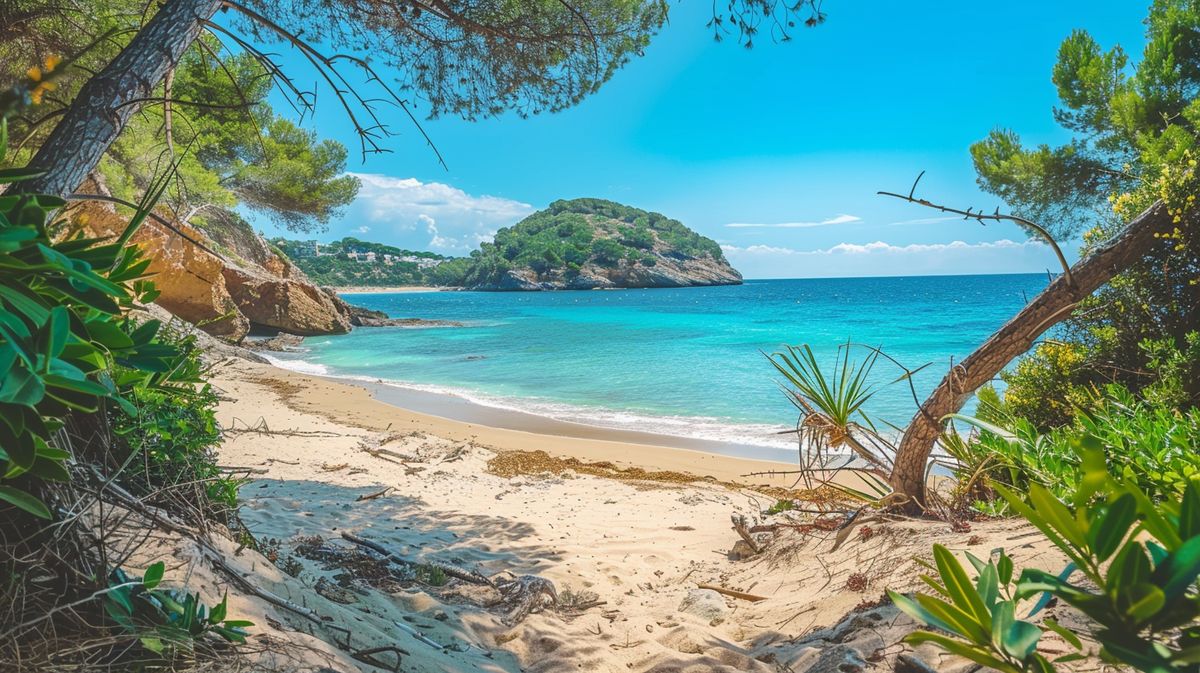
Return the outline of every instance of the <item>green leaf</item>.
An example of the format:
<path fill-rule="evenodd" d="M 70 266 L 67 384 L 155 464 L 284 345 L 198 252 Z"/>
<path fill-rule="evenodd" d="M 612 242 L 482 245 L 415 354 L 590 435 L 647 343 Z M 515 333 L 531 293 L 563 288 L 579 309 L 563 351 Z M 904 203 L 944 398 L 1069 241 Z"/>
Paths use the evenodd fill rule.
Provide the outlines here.
<path fill-rule="evenodd" d="M 1074 633 L 1062 626 L 1054 619 L 1046 618 L 1043 623 L 1044 626 L 1060 636 L 1069 644 L 1077 650 L 1082 649 L 1083 645 L 1081 639 Z"/>
<path fill-rule="evenodd" d="M 41 354 L 49 360 L 58 357 L 64 349 L 69 333 L 69 315 L 66 307 L 61 305 L 51 308 L 48 321 L 43 328 L 43 334 L 41 346 Z"/>
<path fill-rule="evenodd" d="M 40 325 L 48 319 L 49 310 L 38 302 L 17 289 L 0 284 L 0 298 L 12 306 L 14 310 L 24 315 L 34 323 Z"/>
<path fill-rule="evenodd" d="M 155 654 L 161 655 L 165 649 L 165 645 L 159 637 L 145 636 L 139 639 L 143 647 Z"/>
<path fill-rule="evenodd" d="M 49 509 L 36 497 L 22 490 L 10 486 L 0 485 L 0 501 L 6 502 L 35 516 L 48 520 L 52 518 Z"/>
<path fill-rule="evenodd" d="M 1145 549 L 1139 544 L 1135 542 L 1130 542 L 1117 554 L 1109 568 L 1106 580 L 1106 588 L 1111 595 L 1119 595 L 1123 589 L 1139 584 L 1145 583 L 1150 580 L 1152 569 L 1151 561 Z"/>
<path fill-rule="evenodd" d="M 42 378 L 30 370 L 20 366 L 14 366 L 8 370 L 7 376 L 4 381 L 0 382 L 0 402 L 22 405 L 31 407 L 41 402 L 45 394 L 45 386 Z"/>
<path fill-rule="evenodd" d="M 220 603 L 213 607 L 208 619 L 210 624 L 217 624 L 224 620 L 227 610 L 227 593 Z"/>
<path fill-rule="evenodd" d="M 982 644 L 990 642 L 990 615 L 988 628 L 986 628 L 974 618 L 974 616 L 952 604 L 945 602 L 933 597 L 921 594 L 916 594 L 915 599 L 918 604 L 940 621 L 951 626 L 948 630 L 964 637 L 977 644 Z"/>
<path fill-rule="evenodd" d="M 972 416 L 954 413 L 956 414 L 948 414 L 942 417 L 941 421 L 952 420 L 958 420 L 1004 439 L 1010 442 L 1016 442 L 1020 439 L 1011 432 L 1001 427 Z"/>
<path fill-rule="evenodd" d="M 61 461 L 45 458 L 41 456 L 37 456 L 34 462 L 28 469 L 28 473 L 46 481 L 63 482 L 67 482 L 71 479 L 70 474 Z"/>
<path fill-rule="evenodd" d="M 1143 622 L 1151 618 L 1163 608 L 1166 598 L 1162 589 L 1149 583 L 1143 583 L 1123 588 L 1123 599 L 1129 603 L 1125 610 L 1125 614 L 1137 622 Z"/>
<path fill-rule="evenodd" d="M 948 632 L 956 631 L 950 624 L 939 619 L 911 598 L 888 589 L 887 593 L 895 606 L 900 610 L 922 624 L 935 627 Z"/>
<path fill-rule="evenodd" d="M 1004 673 L 1023 673 L 1018 669 L 981 648 L 968 645 L 939 634 L 922 631 L 916 631 L 904 638 L 905 642 L 911 645 L 919 645 L 925 643 L 932 643 L 945 650 L 979 664 L 990 667 Z"/>
<path fill-rule="evenodd" d="M 1035 484 L 1030 487 L 1030 500 L 1040 518 L 1066 540 L 1072 544 L 1076 550 L 1083 550 L 1087 545 L 1085 531 L 1081 530 L 1078 522 L 1064 504 L 1044 487 L 1039 484 Z"/>
<path fill-rule="evenodd" d="M 1036 625 L 1025 621 L 1015 621 L 1009 625 L 1004 635 L 1003 648 L 1007 653 L 1016 658 L 1023 661 L 1029 658 L 1035 651 L 1042 632 Z"/>
<path fill-rule="evenodd" d="M 1137 512 L 1137 503 L 1133 496 L 1127 493 L 1122 495 L 1109 505 L 1104 514 L 1090 525 L 1087 533 L 1089 545 L 1099 561 L 1106 561 L 1119 548 L 1120 544 L 1125 538 L 1136 518 Z"/>
<path fill-rule="evenodd" d="M 157 587 L 163 578 L 165 571 L 165 566 L 164 562 L 160 561 L 153 564 L 147 568 L 143 577 L 142 582 L 143 586 L 148 590 L 152 590 Z"/>
<path fill-rule="evenodd" d="M 976 623 L 985 631 L 991 631 L 991 613 L 959 562 L 949 550 L 942 545 L 934 544 L 933 549 L 935 561 L 944 584 L 951 599 L 958 608 L 972 615 Z"/>
<path fill-rule="evenodd" d="M 1190 480 L 1185 487 L 1180 509 L 1179 536 L 1184 539 L 1200 536 L 1200 484 L 1195 480 Z"/>
<path fill-rule="evenodd" d="M 1001 550 L 997 563 L 997 569 L 998 577 L 1000 584 L 1006 586 L 1011 582 L 1013 575 L 1014 565 L 1010 557 Z"/>
<path fill-rule="evenodd" d="M 11 168 L 0 170 L 0 184 L 13 183 L 34 178 L 45 174 L 46 171 L 32 168 L 21 167 L 19 168 Z M 4 144 L 6 149 L 7 143 Z"/>
<path fill-rule="evenodd" d="M 111 350 L 128 348 L 134 345 L 133 340 L 119 327 L 108 319 L 89 320 L 85 325 L 91 340 L 98 343 Z"/>
<path fill-rule="evenodd" d="M 1154 572 L 1154 580 L 1166 595 L 1173 598 L 1182 597 L 1185 591 L 1195 582 L 1200 574 L 1200 535 L 1186 541 L 1161 564 Z"/>

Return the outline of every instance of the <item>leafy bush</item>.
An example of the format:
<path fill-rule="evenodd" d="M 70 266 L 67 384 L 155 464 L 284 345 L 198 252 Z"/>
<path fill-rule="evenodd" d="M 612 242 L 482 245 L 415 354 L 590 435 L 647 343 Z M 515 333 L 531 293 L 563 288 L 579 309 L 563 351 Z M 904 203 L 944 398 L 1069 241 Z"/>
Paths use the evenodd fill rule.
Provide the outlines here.
<path fill-rule="evenodd" d="M 955 416 L 981 429 L 976 439 L 945 442 L 957 461 L 954 468 L 961 483 L 983 486 L 984 498 L 995 484 L 1023 491 L 1035 484 L 1051 489 L 1057 496 L 1066 497 L 1078 487 L 1079 455 L 1073 447 L 1086 438 L 1099 443 L 1108 457 L 1108 467 L 1111 472 L 1156 498 L 1178 496 L 1191 480 L 1200 476 L 1200 410 L 1178 411 L 1172 406 L 1142 401 L 1119 385 L 1109 385 L 1087 411 L 1080 411 L 1071 424 L 1043 434 L 1028 420 L 1014 416 L 1006 406 L 986 401 L 980 405 L 981 414 L 989 419 Z M 988 510 L 986 502 L 978 505 Z"/>
<path fill-rule="evenodd" d="M 1007 385 L 1004 395 L 1004 403 L 1014 416 L 1025 419 L 1039 429 L 1044 430 L 1068 424 L 1074 417 L 1075 409 L 1086 407 L 1093 396 L 1091 385 L 1096 375 L 1086 365 L 1091 354 L 1087 346 L 1080 343 L 1046 342 L 1038 345 L 1034 351 L 1018 361 L 1016 366 L 1002 374 L 1002 379 Z"/>
<path fill-rule="evenodd" d="M 1029 621 L 1054 597 L 1082 612 L 1089 622 L 1089 635 L 1101 645 L 1101 655 L 1143 671 L 1164 672 L 1200 671 L 1200 596 L 1196 585 L 1200 572 L 1200 482 L 1190 479 L 1182 489 L 1158 502 L 1133 482 L 1109 472 L 1101 439 L 1089 436 L 1074 444 L 1080 465 L 1067 505 L 1040 484 L 1031 485 L 1027 502 L 1015 491 L 999 487 L 1001 494 L 1018 514 L 1038 528 L 1071 562 L 1058 575 L 1039 569 L 1025 569 L 1014 584 L 1012 561 L 1002 552 L 987 562 L 966 554 L 978 575 L 973 583 L 952 553 L 940 546 L 933 547 L 937 576 L 922 578 L 938 595 L 919 594 L 912 598 L 889 591 L 898 608 L 921 622 L 942 632 L 917 631 L 906 639 L 911 644 L 930 642 L 945 650 L 1006 673 L 1055 671 L 1055 665 L 1085 657 L 1080 637 L 1049 619 L 1040 626 Z M 1077 651 L 1051 661 L 1037 650 L 1046 629 L 1057 633 Z M 1024 621 L 1015 617 L 1019 605 L 1038 597 Z"/>
<path fill-rule="evenodd" d="M 105 595 L 105 611 L 124 630 L 139 637 L 141 644 L 152 653 L 166 656 L 190 652 L 198 641 L 211 633 L 231 643 L 245 643 L 245 627 L 254 625 L 251 621 L 227 619 L 227 599 L 210 608 L 201 603 L 199 594 L 157 588 L 164 575 L 164 563 L 158 562 L 149 567 L 140 581 L 133 579 L 119 569 L 112 571 L 110 578 L 110 585 Z"/>
<path fill-rule="evenodd" d="M 121 315 L 135 300 L 151 301 L 155 294 L 150 284 L 142 280 L 150 262 L 124 244 L 145 215 L 134 218 L 123 236 L 116 243 L 78 237 L 54 242 L 50 235 L 50 215 L 66 203 L 57 197 L 7 192 L 0 196 L 0 447 L 0 473 L 5 481 L 26 484 L 33 480 L 65 481 L 70 477 L 66 466 L 72 456 L 66 448 L 52 445 L 51 438 L 71 412 L 97 412 L 107 400 L 132 413 L 133 407 L 118 393 L 118 387 L 156 387 L 172 376 L 176 349 L 155 339 L 160 324 L 153 320 L 137 326 Z M 0 499 L 44 519 L 52 515 L 43 503 L 22 487 L 0 483 Z M 31 175 L 25 168 L 0 170 L 0 183 L 11 183 Z M 127 372 L 118 380 L 113 377 L 114 366 Z M 0 161 L 5 146 L 0 133 Z"/>
<path fill-rule="evenodd" d="M 173 334 L 170 329 L 162 329 L 159 336 L 160 341 L 174 346 L 179 354 L 173 363 L 172 381 L 191 382 L 184 385 L 148 387 L 139 384 L 119 391 L 134 411 L 130 414 L 120 408 L 111 410 L 109 421 L 114 439 L 116 459 L 134 465 L 120 476 L 122 483 L 137 495 L 149 497 L 153 501 L 163 498 L 180 496 L 189 498 L 188 505 L 199 510 L 204 516 L 227 522 L 227 514 L 236 509 L 240 480 L 230 477 L 219 469 L 212 448 L 219 442 L 220 433 L 215 414 L 217 395 L 208 383 L 194 383 L 201 380 L 200 352 L 193 337 Z M 135 382 L 139 381 L 137 373 L 118 370 L 113 377 L 119 381 L 131 373 Z M 173 491 L 184 489 L 182 494 Z"/>

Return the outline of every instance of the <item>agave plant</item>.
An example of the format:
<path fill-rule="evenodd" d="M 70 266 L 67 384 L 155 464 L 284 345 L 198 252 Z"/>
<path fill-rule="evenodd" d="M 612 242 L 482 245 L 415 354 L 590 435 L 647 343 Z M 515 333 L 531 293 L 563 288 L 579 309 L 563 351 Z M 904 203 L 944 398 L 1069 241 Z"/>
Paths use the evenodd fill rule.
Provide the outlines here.
<path fill-rule="evenodd" d="M 792 387 L 784 387 L 785 394 L 801 413 L 796 432 L 800 434 L 802 462 L 807 471 L 851 469 L 861 474 L 866 485 L 876 495 L 867 499 L 877 499 L 887 494 L 886 481 L 892 468 L 888 454 L 891 444 L 879 434 L 864 408 L 876 391 L 868 379 L 880 353 L 875 348 L 860 362 L 852 361 L 850 355 L 850 342 L 839 348 L 831 373 L 826 374 L 809 345 L 788 346 L 766 357 Z M 832 469 L 833 459 L 826 455 L 826 449 L 837 449 L 846 447 L 867 464 L 867 468 L 850 468 L 847 461 Z M 852 495 L 867 496 L 855 490 Z"/>

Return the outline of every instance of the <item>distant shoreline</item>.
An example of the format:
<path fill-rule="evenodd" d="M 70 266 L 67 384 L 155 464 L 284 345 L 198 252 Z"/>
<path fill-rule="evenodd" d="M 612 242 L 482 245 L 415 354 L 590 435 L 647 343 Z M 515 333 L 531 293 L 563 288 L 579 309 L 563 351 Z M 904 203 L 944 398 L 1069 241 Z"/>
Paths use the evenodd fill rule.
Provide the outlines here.
<path fill-rule="evenodd" d="M 455 287 L 421 286 L 337 286 L 329 288 L 340 295 L 365 294 L 402 293 L 419 292 L 430 292 L 453 291 L 462 289 Z"/>

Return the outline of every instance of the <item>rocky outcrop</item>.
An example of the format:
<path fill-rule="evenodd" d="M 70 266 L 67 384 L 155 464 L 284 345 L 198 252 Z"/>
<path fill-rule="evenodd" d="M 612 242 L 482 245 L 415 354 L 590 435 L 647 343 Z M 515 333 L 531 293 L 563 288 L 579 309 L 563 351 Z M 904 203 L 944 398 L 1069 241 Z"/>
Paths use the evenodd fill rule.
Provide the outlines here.
<path fill-rule="evenodd" d="M 353 305 L 348 305 L 351 325 L 357 327 L 397 327 L 414 328 L 437 327 L 462 327 L 463 323 L 455 321 L 422 319 L 418 318 L 391 318 L 387 313 Z"/>
<path fill-rule="evenodd" d="M 347 333 L 351 328 L 349 310 L 345 303 L 333 293 L 301 280 L 274 276 L 267 273 L 231 265 L 223 269 L 225 284 L 238 309 L 248 320 L 252 329 L 257 331 L 282 332 L 303 336 Z"/>
<path fill-rule="evenodd" d="M 207 333 L 237 343 L 252 330 L 307 335 L 342 333 L 350 330 L 350 308 L 334 294 L 311 283 L 290 261 L 270 248 L 245 221 L 233 220 L 213 228 L 214 236 L 193 226 L 173 223 L 183 236 L 152 218 L 145 221 L 131 240 L 152 261 L 149 270 L 159 294 L 155 302 L 177 317 L 195 325 Z M 129 220 L 106 203 L 88 202 L 72 209 L 72 221 L 89 236 L 110 237 L 120 234 Z"/>
<path fill-rule="evenodd" d="M 726 262 L 709 258 L 688 258 L 680 259 L 664 256 L 657 259 L 654 265 L 623 260 L 616 265 L 608 268 L 593 264 L 584 265 L 576 272 L 565 269 L 555 269 L 540 274 L 529 268 L 507 270 L 497 281 L 473 286 L 466 289 L 488 291 L 578 290 L 628 288 L 664 288 L 742 284 L 742 276 Z"/>

